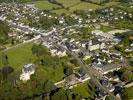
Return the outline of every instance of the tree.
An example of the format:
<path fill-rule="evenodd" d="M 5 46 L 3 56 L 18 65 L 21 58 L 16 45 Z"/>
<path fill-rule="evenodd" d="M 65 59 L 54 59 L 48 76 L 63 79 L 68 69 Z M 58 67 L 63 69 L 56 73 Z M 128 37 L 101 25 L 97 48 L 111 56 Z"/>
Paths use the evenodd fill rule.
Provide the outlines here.
<path fill-rule="evenodd" d="M 66 91 L 63 89 L 61 89 L 53 95 L 51 96 L 51 100 L 72 100 L 72 98 L 70 92 L 71 91 L 66 90 Z"/>
<path fill-rule="evenodd" d="M 8 56 L 4 53 L 3 52 L 1 56 L 2 60 L 3 66 L 7 66 L 8 64 Z"/>
<path fill-rule="evenodd" d="M 125 67 L 127 68 L 123 68 L 118 71 L 119 75 L 121 80 L 126 82 L 131 81 L 133 80 L 133 74 L 132 70 L 133 72 L 133 67 Z"/>
<path fill-rule="evenodd" d="M 123 92 L 122 93 L 122 100 L 132 100 L 133 98 L 133 87 L 129 87 L 131 88 L 125 88 Z"/>
<path fill-rule="evenodd" d="M 105 100 L 114 100 L 112 97 L 108 96 L 106 96 Z"/>
<path fill-rule="evenodd" d="M 57 87 L 55 87 L 53 82 L 49 80 L 47 80 L 44 85 L 44 88 L 45 92 L 50 92 L 50 91 L 55 89 Z"/>
<path fill-rule="evenodd" d="M 49 55 L 50 54 L 48 50 L 48 49 L 41 45 L 33 45 L 32 49 L 32 53 L 37 56 L 39 56 L 37 57 L 43 56 L 47 54 Z"/>
<path fill-rule="evenodd" d="M 73 73 L 73 69 L 70 67 L 65 67 L 64 70 L 64 74 L 67 76 L 71 75 Z"/>
<path fill-rule="evenodd" d="M 1 21 L 0 22 L 0 44 L 4 44 L 7 39 L 8 39 L 8 33 L 10 30 L 7 24 Z"/>
<path fill-rule="evenodd" d="M 45 17 L 41 17 L 39 21 L 39 22 L 43 28 L 47 30 L 48 29 L 52 27 L 54 25 L 58 25 L 59 23 L 57 19 L 53 18 Z"/>
<path fill-rule="evenodd" d="M 78 21 L 72 17 L 68 16 L 65 16 L 64 18 L 66 23 L 69 25 L 73 25 L 78 23 Z"/>
<path fill-rule="evenodd" d="M 8 76 L 10 74 L 15 71 L 14 70 L 13 68 L 9 66 L 6 66 L 2 68 L 2 71 L 1 69 L 3 79 L 6 79 Z"/>
<path fill-rule="evenodd" d="M 127 71 L 123 72 L 122 76 L 121 77 L 122 80 L 128 82 L 128 81 L 132 81 L 133 79 L 133 72 L 129 70 L 130 71 Z"/>
<path fill-rule="evenodd" d="M 70 62 L 76 66 L 78 66 L 78 63 L 76 59 L 71 59 L 71 61 Z"/>

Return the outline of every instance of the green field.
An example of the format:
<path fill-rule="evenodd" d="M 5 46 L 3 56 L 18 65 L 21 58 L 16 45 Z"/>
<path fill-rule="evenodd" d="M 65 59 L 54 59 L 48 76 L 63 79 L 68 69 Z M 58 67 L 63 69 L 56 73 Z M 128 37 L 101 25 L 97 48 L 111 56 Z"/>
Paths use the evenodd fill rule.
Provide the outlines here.
<path fill-rule="evenodd" d="M 91 1 L 89 2 L 100 4 L 100 2 L 103 2 L 105 0 L 88 0 L 86 1 Z"/>
<path fill-rule="evenodd" d="M 52 10 L 54 8 L 61 7 L 55 4 L 50 3 L 46 0 L 44 1 L 36 1 L 32 3 L 35 3 L 35 7 L 36 7 L 43 10 L 45 9 L 46 10 Z"/>
<path fill-rule="evenodd" d="M 102 7 L 104 8 L 114 6 L 119 5 L 120 2 L 112 2 L 114 1 L 107 3 Z"/>
<path fill-rule="evenodd" d="M 87 10 L 91 9 L 94 10 L 102 8 L 101 7 L 101 6 L 90 3 L 83 2 L 71 8 L 71 11 L 78 10 Z"/>
<path fill-rule="evenodd" d="M 119 3 L 121 4 L 117 7 L 119 7 L 129 12 L 133 13 L 133 7 L 132 9 L 128 3 Z"/>
<path fill-rule="evenodd" d="M 81 84 L 78 86 L 73 88 L 72 91 L 78 94 L 79 94 L 84 97 L 89 97 L 94 98 L 92 97 L 96 94 L 92 93 L 93 92 L 89 89 L 88 85 L 89 87 L 89 82 L 84 82 L 86 83 Z"/>
<path fill-rule="evenodd" d="M 4 53 L 7 54 L 9 63 L 15 70 L 21 70 L 23 66 L 24 65 L 30 63 L 32 63 L 35 59 L 36 58 L 33 54 L 32 56 L 32 52 L 31 49 L 33 44 L 32 42 L 27 44 L 26 44 L 17 48 L 14 48 Z M 2 62 L 0 59 L 0 67 L 3 67 Z"/>
<path fill-rule="evenodd" d="M 58 0 L 56 1 L 62 4 L 66 7 L 70 7 L 78 4 L 82 2 L 79 0 Z"/>
<path fill-rule="evenodd" d="M 113 30 L 114 29 L 108 26 L 101 26 L 100 30 L 104 32 L 108 32 Z"/>
<path fill-rule="evenodd" d="M 53 8 L 58 8 L 61 6 L 54 4 L 53 4 L 49 2 L 46 0 L 44 1 L 38 1 L 32 2 L 36 5 L 34 6 L 40 9 L 52 10 L 52 12 L 59 14 L 59 15 L 63 13 L 70 14 L 74 12 L 72 11 L 79 10 L 86 10 L 87 11 L 91 9 L 93 10 L 100 9 L 111 6 L 116 5 L 120 2 L 112 2 L 106 3 L 106 4 L 101 6 L 96 4 L 83 2 L 79 0 L 58 0 L 56 1 L 60 3 L 66 8 L 62 8 L 57 10 L 53 10 Z"/>
<path fill-rule="evenodd" d="M 19 72 L 19 75 L 24 65 L 27 64 L 32 63 L 38 59 L 37 56 L 36 56 L 32 54 L 32 50 L 31 50 L 34 43 L 33 42 L 29 43 L 23 45 L 16 48 L 14 48 L 4 53 L 8 56 L 9 65 L 14 68 L 15 72 Z M 62 63 L 70 61 L 66 59 L 68 58 L 62 58 L 62 59 L 54 57 L 49 55 L 50 56 L 46 56 L 47 62 L 45 59 L 45 63 L 47 63 L 43 66 L 41 66 L 39 65 L 36 70 L 36 74 L 38 75 L 38 78 L 44 77 L 45 79 L 52 80 L 54 82 L 56 82 L 62 80 L 64 76 L 64 71 L 63 73 L 64 67 L 62 64 Z M 3 67 L 2 60 L 1 58 L 0 61 L 0 70 Z M 1 57 L 2 51 L 0 54 L 0 59 Z M 43 51 L 46 53 L 48 52 Z M 54 60 L 55 59 L 57 60 Z"/>

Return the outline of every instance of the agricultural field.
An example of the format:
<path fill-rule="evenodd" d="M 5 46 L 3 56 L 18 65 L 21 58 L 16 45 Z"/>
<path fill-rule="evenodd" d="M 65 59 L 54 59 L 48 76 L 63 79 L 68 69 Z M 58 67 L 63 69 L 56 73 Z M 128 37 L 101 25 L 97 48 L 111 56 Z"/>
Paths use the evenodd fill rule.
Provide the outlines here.
<path fill-rule="evenodd" d="M 55 4 L 53 4 L 49 2 L 46 0 L 44 1 L 37 1 L 31 2 L 35 4 L 35 7 L 40 8 L 38 9 L 45 10 L 43 9 L 48 10 L 52 10 L 54 8 L 61 7 Z"/>
<path fill-rule="evenodd" d="M 130 5 L 126 3 L 119 3 L 121 4 L 117 7 L 119 7 L 129 12 L 133 12 L 133 6 Z"/>
<path fill-rule="evenodd" d="M 102 8 L 101 7 L 101 6 L 90 3 L 82 2 L 81 3 L 70 8 L 70 11 L 81 10 L 87 10 L 91 9 L 94 10 Z"/>
<path fill-rule="evenodd" d="M 63 4 L 64 7 L 70 7 L 78 4 L 81 3 L 81 0 L 58 0 L 56 1 L 62 4 Z"/>
<path fill-rule="evenodd" d="M 115 6 L 119 5 L 120 2 L 112 2 L 114 1 L 111 2 L 104 4 L 105 5 L 101 8 L 112 7 L 110 6 Z"/>
<path fill-rule="evenodd" d="M 74 12 L 72 11 L 79 10 L 87 10 L 85 11 L 100 9 L 111 6 L 117 5 L 119 2 L 110 2 L 103 5 L 102 6 L 100 5 L 95 4 L 91 3 L 83 2 L 79 0 L 58 0 L 56 1 L 64 6 L 64 8 L 61 8 L 61 6 L 51 3 L 46 0 L 44 1 L 36 1 L 32 2 L 35 4 L 35 8 L 36 7 L 43 10 L 45 9 L 46 10 L 50 10 L 55 13 L 59 14 L 59 15 L 63 13 L 70 14 Z M 55 10 L 52 8 L 60 8 L 56 10 Z"/>
<path fill-rule="evenodd" d="M 67 9 L 63 9 L 55 10 L 52 12 L 59 14 L 59 15 L 63 13 L 70 14 L 74 12 L 72 11 L 80 10 L 84 10 L 88 11 L 93 10 L 102 9 L 104 6 L 103 7 L 99 5 L 93 4 L 91 3 L 81 2 L 72 6 L 68 6 L 66 7 L 70 9 L 69 10 Z M 109 3 L 111 4 L 106 4 L 105 7 L 111 6 L 116 4 L 114 3 Z"/>
<path fill-rule="evenodd" d="M 105 1 L 106 0 L 86 0 L 86 1 L 94 3 L 99 4 Z"/>

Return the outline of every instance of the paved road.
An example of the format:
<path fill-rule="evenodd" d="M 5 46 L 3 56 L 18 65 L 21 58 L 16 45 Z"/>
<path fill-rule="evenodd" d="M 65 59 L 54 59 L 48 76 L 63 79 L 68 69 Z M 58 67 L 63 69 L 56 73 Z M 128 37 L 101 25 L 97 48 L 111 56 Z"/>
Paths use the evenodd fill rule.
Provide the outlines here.
<path fill-rule="evenodd" d="M 93 83 L 103 91 L 104 91 L 114 98 L 114 100 L 118 100 L 118 98 L 116 98 L 113 94 L 108 91 L 110 90 L 108 90 L 100 84 L 99 80 L 95 77 L 98 76 L 102 76 L 97 74 L 98 72 L 94 69 L 91 67 L 89 67 L 85 64 L 83 62 L 77 55 L 70 50 L 61 45 L 56 45 L 64 49 L 70 54 L 74 57 L 72 58 L 74 58 L 78 61 L 78 65 L 79 64 L 81 68 L 83 68 L 85 72 L 89 74 Z M 4 50 L 5 51 L 7 51 L 13 48 L 15 48 L 30 42 L 32 41 L 41 38 L 38 36 L 34 38 L 23 43 L 16 45 L 12 47 L 10 47 Z M 46 36 L 53 33 L 54 31 L 53 30 L 46 35 L 46 32 L 45 34 L 41 33 L 37 33 L 44 36 Z M 80 25 L 74 25 L 78 27 L 83 27 L 83 25 L 82 25 L 78 26 Z M 74 26 L 69 26 L 63 29 L 69 28 Z M 88 26 L 86 25 L 84 25 L 84 26 Z"/>
<path fill-rule="evenodd" d="M 40 38 L 40 35 L 36 36 L 35 38 L 31 39 L 19 44 L 15 45 L 11 47 L 7 47 L 9 48 L 3 50 L 2 52 L 5 52 L 14 48 L 16 48 L 28 43 L 29 43 Z"/>
<path fill-rule="evenodd" d="M 72 57 L 77 60 L 78 63 L 83 70 L 91 77 L 91 81 L 99 88 L 101 89 L 101 91 L 108 93 L 110 96 L 114 98 L 114 100 L 119 100 L 119 98 L 118 98 L 112 94 L 109 90 L 102 86 L 98 79 L 96 78 L 94 74 L 95 74 L 93 69 L 90 67 L 89 67 L 81 61 L 81 59 L 76 55 L 78 54 L 76 54 L 67 48 L 62 45 L 54 44 L 57 46 L 64 49 L 70 54 L 71 54 Z"/>

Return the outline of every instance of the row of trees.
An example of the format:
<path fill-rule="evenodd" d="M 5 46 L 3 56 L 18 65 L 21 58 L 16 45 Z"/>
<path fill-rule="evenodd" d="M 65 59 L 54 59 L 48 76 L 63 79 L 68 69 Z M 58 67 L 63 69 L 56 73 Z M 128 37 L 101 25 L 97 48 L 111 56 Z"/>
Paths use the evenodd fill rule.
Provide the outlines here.
<path fill-rule="evenodd" d="M 132 96 L 133 92 L 133 87 L 129 87 L 131 88 L 125 88 L 123 92 L 122 93 L 122 100 L 132 100 L 133 98 L 133 94 Z"/>
<path fill-rule="evenodd" d="M 7 24 L 1 21 L 0 22 L 0 44 L 4 44 L 8 38 L 8 33 L 10 30 Z"/>
<path fill-rule="evenodd" d="M 133 68 L 132 67 L 128 67 L 126 68 L 122 68 L 122 69 L 118 71 L 120 78 L 122 81 L 129 82 L 133 80 Z"/>

